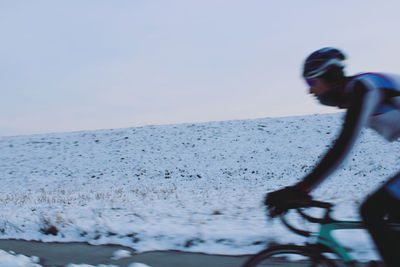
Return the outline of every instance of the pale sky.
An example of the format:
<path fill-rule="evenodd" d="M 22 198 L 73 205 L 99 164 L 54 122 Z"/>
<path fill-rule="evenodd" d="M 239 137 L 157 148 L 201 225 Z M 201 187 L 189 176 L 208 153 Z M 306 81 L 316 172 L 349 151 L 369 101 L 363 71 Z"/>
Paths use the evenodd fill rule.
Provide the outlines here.
<path fill-rule="evenodd" d="M 337 109 L 321 107 L 309 94 L 300 74 L 304 58 L 320 47 L 333 46 L 342 49 L 348 56 L 348 75 L 365 71 L 380 71 L 400 73 L 399 52 L 400 1 L 344 0 L 241 0 L 63 0 L 0 0 L 0 136 L 85 130 L 119 128 L 147 125 L 259 118 L 333 112 Z"/>

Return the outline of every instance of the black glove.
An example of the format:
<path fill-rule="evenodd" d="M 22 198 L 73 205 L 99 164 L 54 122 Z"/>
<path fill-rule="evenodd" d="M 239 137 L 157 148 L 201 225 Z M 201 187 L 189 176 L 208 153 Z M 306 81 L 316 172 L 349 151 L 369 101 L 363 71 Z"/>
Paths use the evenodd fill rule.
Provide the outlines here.
<path fill-rule="evenodd" d="M 268 212 L 270 217 L 274 217 L 283 213 L 290 209 L 297 208 L 303 206 L 311 200 L 311 196 L 304 192 L 297 186 L 290 186 L 267 194 L 264 203 L 267 207 Z"/>

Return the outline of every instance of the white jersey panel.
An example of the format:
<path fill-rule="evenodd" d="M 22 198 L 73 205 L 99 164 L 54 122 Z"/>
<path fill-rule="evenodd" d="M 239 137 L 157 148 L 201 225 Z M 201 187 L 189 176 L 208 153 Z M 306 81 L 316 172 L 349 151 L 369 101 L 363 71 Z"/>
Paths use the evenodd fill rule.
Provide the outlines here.
<path fill-rule="evenodd" d="M 400 75 L 381 73 L 367 73 L 356 76 L 352 82 L 361 81 L 371 90 L 376 90 L 381 92 L 381 94 L 387 96 L 377 100 L 379 102 L 376 108 L 367 121 L 367 126 L 373 129 L 389 141 L 394 141 L 400 137 Z M 399 96 L 392 96 L 388 97 L 388 92 L 390 91 L 399 92 Z"/>

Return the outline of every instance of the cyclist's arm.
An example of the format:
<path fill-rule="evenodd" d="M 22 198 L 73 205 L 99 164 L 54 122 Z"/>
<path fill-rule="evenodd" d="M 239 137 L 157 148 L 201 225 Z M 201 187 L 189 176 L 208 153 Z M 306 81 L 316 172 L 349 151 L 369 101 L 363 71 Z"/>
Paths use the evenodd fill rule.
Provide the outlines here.
<path fill-rule="evenodd" d="M 307 193 L 313 189 L 335 170 L 342 163 L 352 147 L 363 126 L 379 102 L 382 96 L 379 90 L 373 86 L 368 86 L 360 81 L 355 81 L 350 100 L 349 107 L 345 117 L 345 119 L 341 133 L 330 150 L 325 155 L 316 167 L 298 184 L 302 190 Z"/>

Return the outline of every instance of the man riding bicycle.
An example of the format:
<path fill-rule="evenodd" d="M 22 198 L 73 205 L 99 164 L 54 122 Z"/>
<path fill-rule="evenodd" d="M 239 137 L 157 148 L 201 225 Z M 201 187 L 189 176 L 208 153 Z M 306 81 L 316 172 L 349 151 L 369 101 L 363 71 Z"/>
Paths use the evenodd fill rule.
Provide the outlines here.
<path fill-rule="evenodd" d="M 305 61 L 303 69 L 303 77 L 310 88 L 309 92 L 315 96 L 322 105 L 336 106 L 347 110 L 341 133 L 332 146 L 312 171 L 297 184 L 267 194 L 265 202 L 271 216 L 275 216 L 285 212 L 289 209 L 299 207 L 301 203 L 311 198 L 308 194 L 338 168 L 350 151 L 363 126 L 367 126 L 375 130 L 389 141 L 396 141 L 400 136 L 400 75 L 396 75 L 384 73 L 365 73 L 348 77 L 343 74 L 345 55 L 338 49 L 327 47 L 316 51 L 309 55 Z M 387 225 L 388 221 L 393 220 L 400 221 L 400 172 L 367 198 L 360 208 L 360 214 L 384 261 L 387 266 L 400 266 L 400 236 Z"/>

